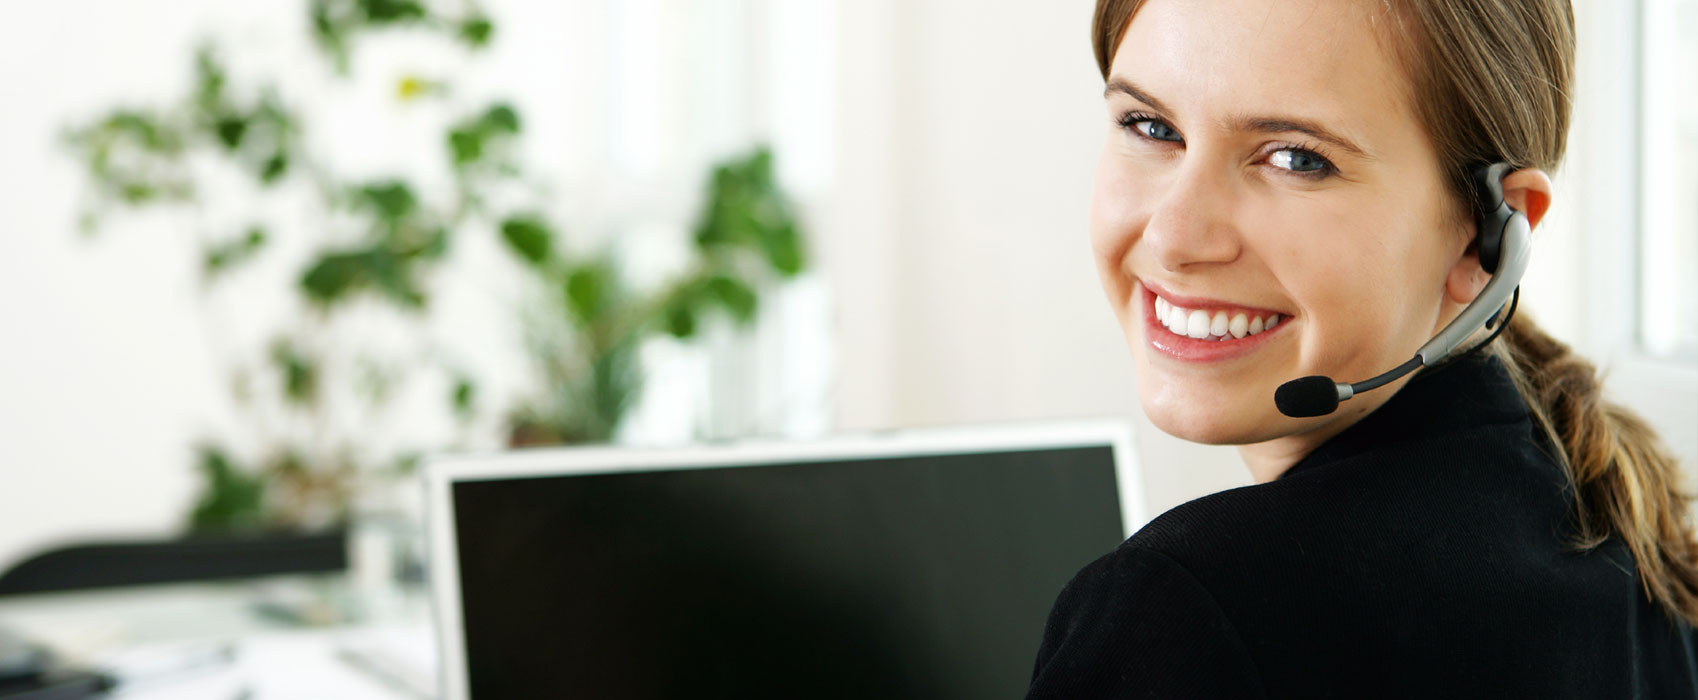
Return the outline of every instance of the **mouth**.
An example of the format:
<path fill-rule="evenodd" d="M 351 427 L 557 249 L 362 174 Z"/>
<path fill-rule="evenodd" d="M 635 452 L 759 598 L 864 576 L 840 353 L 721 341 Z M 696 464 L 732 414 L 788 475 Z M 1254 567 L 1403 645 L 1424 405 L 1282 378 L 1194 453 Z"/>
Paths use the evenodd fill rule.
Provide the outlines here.
<path fill-rule="evenodd" d="M 1241 306 L 1199 298 L 1174 296 L 1140 282 L 1140 300 L 1143 306 L 1145 335 L 1150 345 L 1158 351 L 1176 359 L 1198 362 L 1220 361 L 1240 357 L 1260 347 L 1286 327 L 1291 315 L 1282 312 Z"/>

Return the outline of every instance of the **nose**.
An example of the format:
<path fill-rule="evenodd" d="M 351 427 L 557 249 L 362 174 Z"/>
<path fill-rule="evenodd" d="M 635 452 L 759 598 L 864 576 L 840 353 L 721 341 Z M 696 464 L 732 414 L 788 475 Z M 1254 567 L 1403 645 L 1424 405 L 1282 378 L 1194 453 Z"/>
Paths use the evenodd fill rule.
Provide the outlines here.
<path fill-rule="evenodd" d="M 1202 163 L 1192 162 L 1176 170 L 1165 191 L 1157 198 L 1140 241 L 1164 270 L 1172 272 L 1186 271 L 1199 265 L 1229 263 L 1237 259 L 1241 251 L 1241 239 L 1233 223 L 1233 212 L 1236 198 L 1231 191 L 1226 175 L 1212 171 Z"/>

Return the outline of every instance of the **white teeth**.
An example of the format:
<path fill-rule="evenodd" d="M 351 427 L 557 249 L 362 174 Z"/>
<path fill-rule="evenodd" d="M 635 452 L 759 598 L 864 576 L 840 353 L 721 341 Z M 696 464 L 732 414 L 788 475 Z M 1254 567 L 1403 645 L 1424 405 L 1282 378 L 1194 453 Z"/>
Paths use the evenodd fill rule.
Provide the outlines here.
<path fill-rule="evenodd" d="M 1191 311 L 1187 319 L 1187 335 L 1193 338 L 1200 339 L 1209 336 L 1210 317 L 1207 312 L 1199 310 Z"/>
<path fill-rule="evenodd" d="M 1216 311 L 1211 315 L 1208 311 L 1187 309 L 1176 305 L 1158 296 L 1154 301 L 1153 307 L 1156 321 L 1175 334 L 1206 340 L 1221 340 L 1242 338 L 1273 329 L 1284 319 L 1280 314 L 1272 314 L 1264 318 L 1252 317 L 1242 311 L 1229 316 L 1227 311 Z"/>

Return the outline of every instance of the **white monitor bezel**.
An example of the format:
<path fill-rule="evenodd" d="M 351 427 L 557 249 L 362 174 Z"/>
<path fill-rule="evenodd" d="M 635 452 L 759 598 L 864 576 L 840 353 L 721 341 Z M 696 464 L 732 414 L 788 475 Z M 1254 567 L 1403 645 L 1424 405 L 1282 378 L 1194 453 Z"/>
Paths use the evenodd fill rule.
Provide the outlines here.
<path fill-rule="evenodd" d="M 1147 522 L 1142 475 L 1135 456 L 1131 424 L 1119 418 L 1057 422 L 1027 422 L 941 428 L 919 428 L 841 435 L 821 439 L 790 441 L 746 441 L 666 447 L 600 446 L 530 448 L 498 452 L 435 455 L 426 459 L 423 471 L 427 511 L 428 565 L 440 663 L 439 681 L 443 700 L 467 700 L 469 696 L 458 573 L 458 551 L 453 529 L 452 485 L 459 482 L 579 474 L 596 474 L 695 468 L 734 468 L 800 462 L 1065 448 L 1072 446 L 1111 446 L 1123 526 L 1122 537 L 1128 537 Z"/>

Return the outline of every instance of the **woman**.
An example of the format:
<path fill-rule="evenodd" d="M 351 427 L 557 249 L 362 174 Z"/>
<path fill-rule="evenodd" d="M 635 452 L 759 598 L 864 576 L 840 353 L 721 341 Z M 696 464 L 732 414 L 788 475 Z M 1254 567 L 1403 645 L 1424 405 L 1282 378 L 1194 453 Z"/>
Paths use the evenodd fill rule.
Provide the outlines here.
<path fill-rule="evenodd" d="M 1600 399 L 1593 368 L 1519 316 L 1486 347 L 1349 399 L 1330 415 L 1292 419 L 1275 408 L 1276 387 L 1309 374 L 1356 382 L 1398 366 L 1475 298 L 1490 277 L 1476 247 L 1471 174 L 1479 164 L 1504 161 L 1503 199 L 1536 226 L 1552 202 L 1550 179 L 1565 146 L 1574 46 L 1573 18 L 1567 0 L 1099 0 L 1093 31 L 1110 124 L 1096 179 L 1090 235 L 1102 282 L 1132 350 L 1143 408 L 1159 428 L 1190 441 L 1236 445 L 1257 483 L 1174 507 L 1077 575 L 1060 594 L 1044 634 L 1029 698 L 1491 697 L 1560 698 L 1698 698 L 1698 563 L 1675 464 L 1640 420 Z"/>

